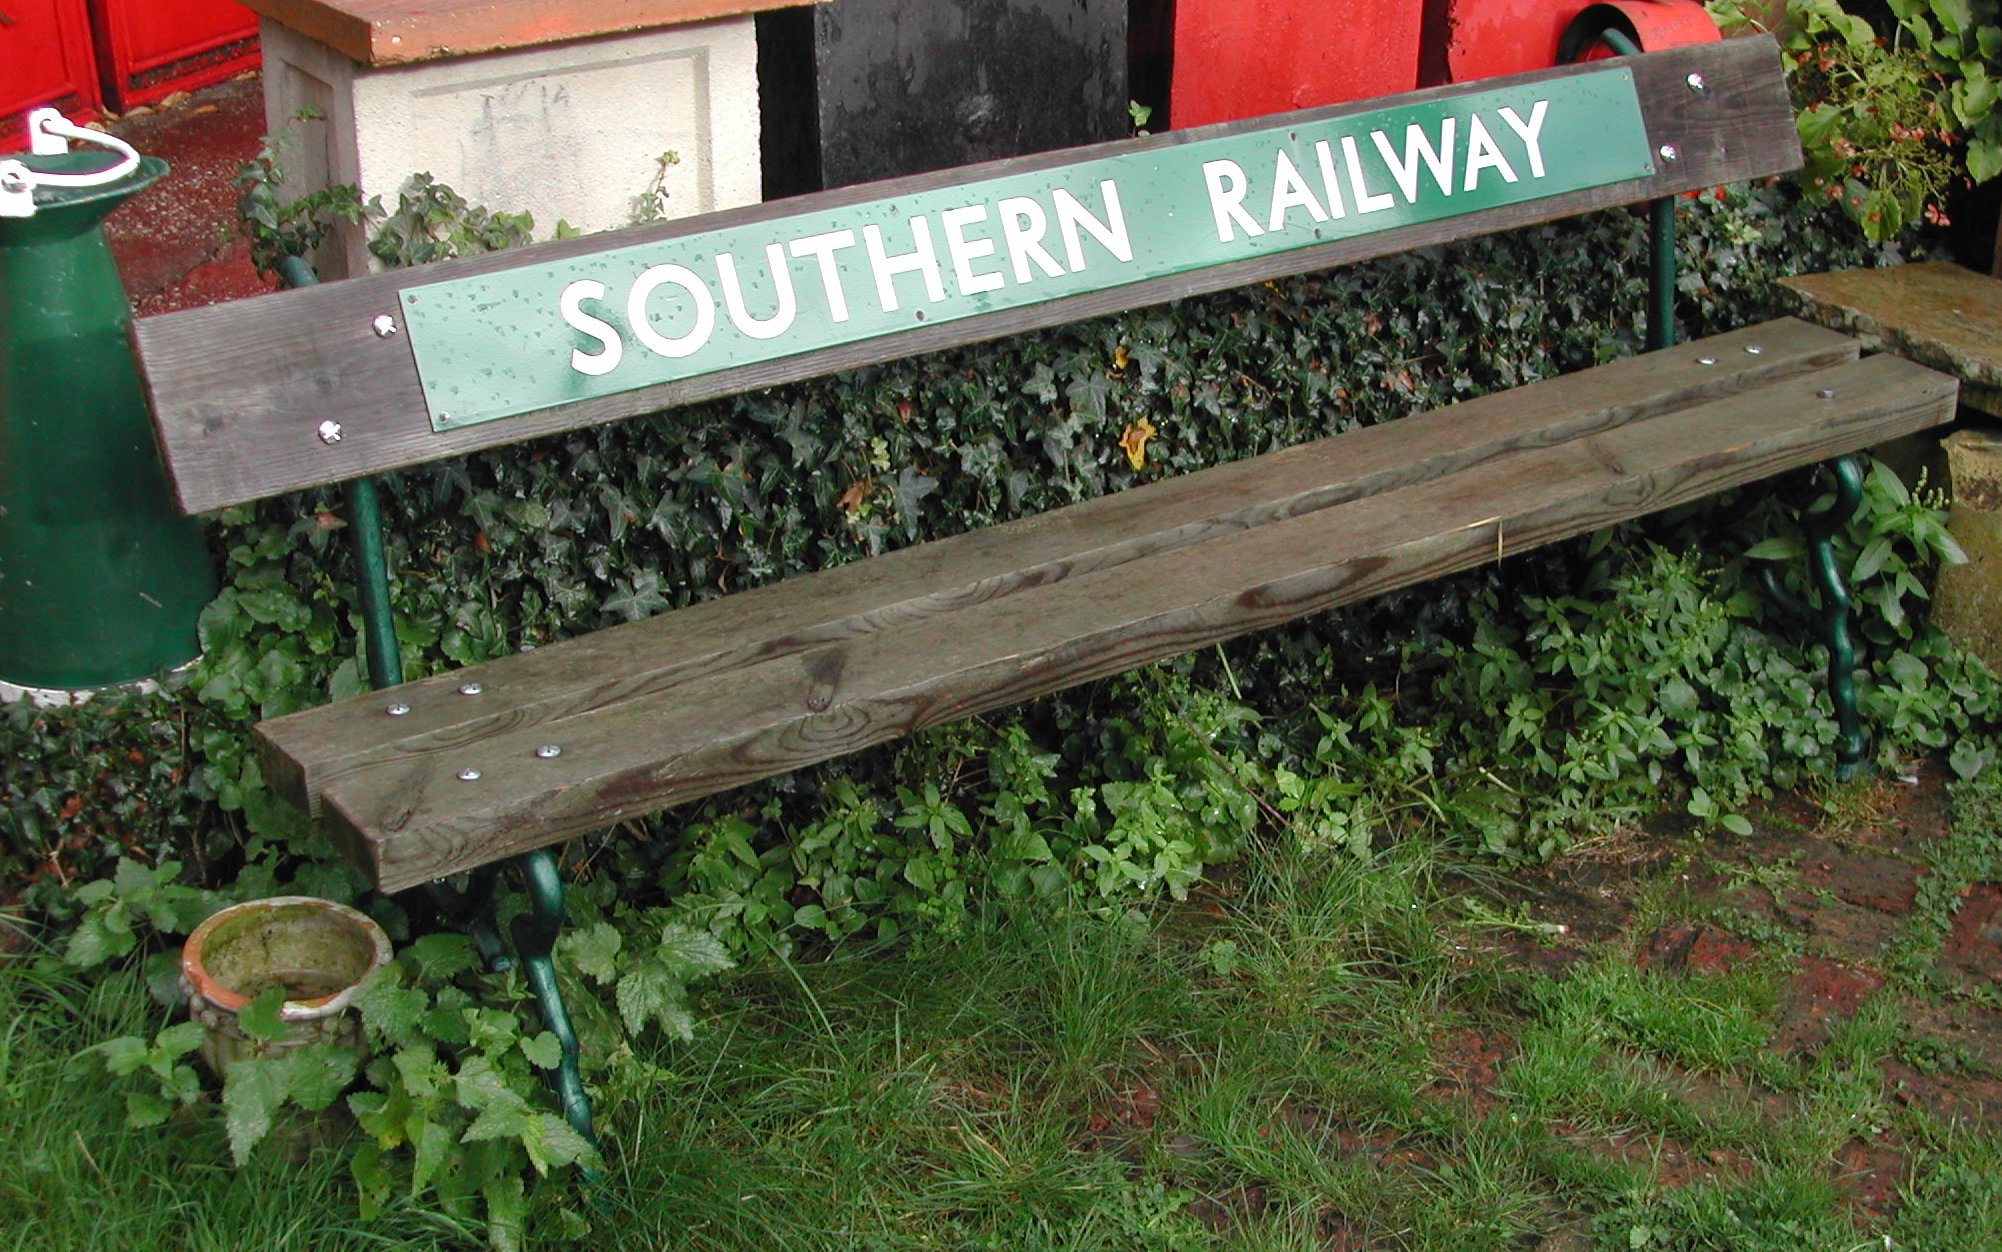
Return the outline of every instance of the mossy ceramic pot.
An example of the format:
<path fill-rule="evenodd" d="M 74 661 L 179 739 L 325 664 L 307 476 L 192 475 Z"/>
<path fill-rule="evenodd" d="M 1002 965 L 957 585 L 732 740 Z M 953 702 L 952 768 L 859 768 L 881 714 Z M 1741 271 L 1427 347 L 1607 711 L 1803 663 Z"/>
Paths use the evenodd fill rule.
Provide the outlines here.
<path fill-rule="evenodd" d="M 369 974 L 392 959 L 388 935 L 371 918 L 348 906 L 310 897 L 292 896 L 250 901 L 221 910 L 197 926 L 182 951 L 182 976 L 189 993 L 190 1015 L 204 1027 L 203 1059 L 218 1077 L 233 1060 L 288 1051 L 313 1043 L 330 1041 L 360 1051 L 362 1042 L 359 1019 L 350 1009 L 353 995 Z M 273 987 L 283 987 L 285 997 L 278 1015 L 292 1029 L 284 1039 L 258 1041 L 243 1030 L 237 1016 L 251 1000 Z"/>

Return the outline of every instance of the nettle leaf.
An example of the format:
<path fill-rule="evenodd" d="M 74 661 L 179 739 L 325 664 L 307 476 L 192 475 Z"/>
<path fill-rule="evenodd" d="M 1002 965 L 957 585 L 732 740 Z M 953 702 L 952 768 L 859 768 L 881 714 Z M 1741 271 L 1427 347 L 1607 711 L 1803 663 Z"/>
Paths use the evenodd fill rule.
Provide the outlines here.
<path fill-rule="evenodd" d="M 412 962 L 421 978 L 432 981 L 442 981 L 477 967 L 481 959 L 474 941 L 467 935 L 455 932 L 441 932 L 424 936 L 414 941 L 404 949 L 403 956 Z"/>
<path fill-rule="evenodd" d="M 258 1058 L 234 1062 L 227 1067 L 222 1101 L 227 1132 L 233 1160 L 239 1168 L 246 1163 L 252 1150 L 269 1132 L 275 1114 L 287 1096 L 288 1075 L 279 1060 Z"/>
<path fill-rule="evenodd" d="M 449 1127 L 436 1121 L 425 1120 L 411 1138 L 413 1153 L 410 1194 L 414 1198 L 423 1193 L 446 1165 L 456 1138 Z"/>
<path fill-rule="evenodd" d="M 114 905 L 111 910 L 87 916 L 72 934 L 65 948 L 64 958 L 67 963 L 82 968 L 89 968 L 128 954 L 135 948 L 137 941 L 129 918 L 120 905 Z"/>
<path fill-rule="evenodd" d="M 600 983 L 611 982 L 617 975 L 617 958 L 623 943 L 621 933 L 610 922 L 599 922 L 588 927 L 569 930 L 559 938 L 558 948 L 565 961 L 582 974 Z"/>
<path fill-rule="evenodd" d="M 489 1179 L 480 1191 L 486 1204 L 488 1244 L 492 1252 L 519 1252 L 523 1245 L 527 1206 L 524 1181 L 517 1173 Z"/>
<path fill-rule="evenodd" d="M 583 1162 L 596 1164 L 597 1154 L 589 1141 L 563 1118 L 552 1114 L 545 1113 L 538 1116 L 541 1152 L 546 1165 L 559 1167 Z"/>
<path fill-rule="evenodd" d="M 685 989 L 681 982 L 659 963 L 651 961 L 622 975 L 616 987 L 615 997 L 622 1017 L 631 1033 L 638 1034 L 651 1022 L 658 1021 L 664 1031 L 684 1040 L 692 1039 L 694 1021 L 684 1005 Z"/>
<path fill-rule="evenodd" d="M 653 957 L 681 981 L 689 981 L 708 974 L 719 973 L 734 968 L 735 963 L 721 940 L 709 931 L 695 929 L 679 923 L 669 923 L 662 929 L 659 947 Z"/>
<path fill-rule="evenodd" d="M 157 1095 L 141 1091 L 133 1091 L 126 1094 L 127 1125 L 133 1128 L 143 1129 L 163 1124 L 172 1111 L 173 1105 Z"/>
<path fill-rule="evenodd" d="M 291 1034 L 291 1026 L 280 1018 L 286 996 L 283 986 L 273 986 L 257 994 L 237 1013 L 238 1024 L 245 1034 L 260 1042 L 270 1042 L 284 1039 Z"/>
<path fill-rule="evenodd" d="M 206 1033 L 200 1023 L 190 1020 L 163 1029 L 156 1038 L 156 1047 L 165 1057 L 176 1058 L 183 1056 L 199 1047 Z"/>
<path fill-rule="evenodd" d="M 505 1077 L 487 1057 L 475 1057 L 462 1067 L 457 1077 L 457 1093 L 459 1104 L 477 1111 L 478 1115 L 460 1138 L 460 1142 L 469 1143 L 498 1139 L 519 1138 L 531 1132 L 533 1113 L 523 1096 L 509 1085 Z"/>
<path fill-rule="evenodd" d="M 421 1035 L 420 1027 L 423 1016 L 430 1006 L 429 999 L 422 991 L 400 985 L 395 967 L 389 966 L 375 972 L 358 989 L 352 1001 L 360 1010 L 364 1027 L 376 1039 L 404 1046 L 417 1042 Z"/>
<path fill-rule="evenodd" d="M 330 1106 L 354 1079 L 358 1064 L 358 1057 L 351 1051 L 331 1043 L 320 1043 L 298 1049 L 279 1059 L 286 1070 L 287 1090 L 289 1098 L 308 1111 L 320 1111 Z"/>
<path fill-rule="evenodd" d="M 147 1063 L 153 1053 L 144 1039 L 138 1037 L 126 1036 L 103 1041 L 85 1051 L 101 1056 L 106 1069 L 115 1076 L 126 1076 L 135 1072 Z"/>
<path fill-rule="evenodd" d="M 557 1036 L 552 1032 L 546 1030 L 531 1038 L 524 1035 L 517 1043 L 523 1054 L 531 1063 L 542 1069 L 554 1069 L 562 1062 L 562 1048 Z"/>

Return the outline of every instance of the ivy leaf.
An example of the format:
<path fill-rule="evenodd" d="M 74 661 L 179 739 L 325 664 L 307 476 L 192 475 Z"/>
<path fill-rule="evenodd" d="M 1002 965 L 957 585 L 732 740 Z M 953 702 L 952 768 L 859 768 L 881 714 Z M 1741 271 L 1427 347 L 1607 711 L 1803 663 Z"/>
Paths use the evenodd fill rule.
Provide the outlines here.
<path fill-rule="evenodd" d="M 1901 651 L 1893 655 L 1885 665 L 1891 676 L 1903 689 L 1916 692 L 1923 689 L 1928 679 L 1928 668 L 1922 660 L 1908 652 Z"/>
<path fill-rule="evenodd" d="M 1967 144 L 1967 164 L 1969 175 L 1976 184 L 1984 183 L 2002 174 L 2002 141 L 1976 138 L 1970 138 Z"/>
<path fill-rule="evenodd" d="M 900 471 L 891 489 L 899 516 L 913 527 L 920 514 L 919 503 L 938 488 L 938 481 L 917 471 L 906 465 Z"/>
<path fill-rule="evenodd" d="M 1969 0 L 1930 0 L 1929 6 L 1948 34 L 1958 35 L 1975 25 L 1976 19 Z"/>
<path fill-rule="evenodd" d="M 660 592 L 660 576 L 658 571 L 649 570 L 638 575 L 632 582 L 619 584 L 619 591 L 601 603 L 601 611 L 629 622 L 643 620 L 671 607 L 671 602 Z"/>

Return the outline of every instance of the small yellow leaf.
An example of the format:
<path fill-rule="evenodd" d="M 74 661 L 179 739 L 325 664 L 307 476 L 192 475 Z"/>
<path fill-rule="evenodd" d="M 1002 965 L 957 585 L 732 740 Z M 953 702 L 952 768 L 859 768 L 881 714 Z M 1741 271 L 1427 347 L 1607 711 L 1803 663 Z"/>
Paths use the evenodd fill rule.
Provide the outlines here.
<path fill-rule="evenodd" d="M 1137 472 L 1145 466 L 1145 445 L 1157 432 L 1150 422 L 1143 418 L 1126 427 L 1117 444 L 1125 453 L 1131 467 Z"/>

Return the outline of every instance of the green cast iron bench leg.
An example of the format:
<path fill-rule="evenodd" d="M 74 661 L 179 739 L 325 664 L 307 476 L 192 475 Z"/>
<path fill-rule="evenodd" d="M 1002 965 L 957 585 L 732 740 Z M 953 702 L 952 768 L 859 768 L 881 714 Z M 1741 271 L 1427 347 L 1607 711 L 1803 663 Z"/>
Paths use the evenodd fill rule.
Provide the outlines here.
<path fill-rule="evenodd" d="M 568 1123 L 597 1150 L 590 1103 L 581 1078 L 578 1041 L 555 975 L 552 951 L 565 919 L 564 894 L 556 859 L 548 849 L 539 849 L 513 859 L 526 885 L 533 911 L 512 926 L 515 950 L 548 1030 L 558 1039 L 562 1056 L 552 1080 Z M 403 668 L 389 600 L 387 558 L 383 538 L 380 501 L 373 478 L 363 477 L 344 483 L 354 548 L 357 595 L 363 617 L 364 648 L 372 688 L 385 691 L 403 684 Z M 515 964 L 493 926 L 492 907 L 499 869 L 490 864 L 471 871 L 467 890 L 462 892 L 442 880 L 428 885 L 430 895 L 446 918 L 472 935 L 488 968 L 502 972 Z M 318 276 L 301 257 L 283 258 L 279 274 L 287 287 L 317 286 Z M 586 1168 L 586 1181 L 597 1182 L 602 1172 Z"/>
<path fill-rule="evenodd" d="M 1784 589 L 1770 564 L 1761 568 L 1760 577 L 1769 598 L 1813 630 L 1828 651 L 1828 690 L 1838 725 L 1835 774 L 1838 781 L 1853 781 L 1861 773 L 1867 744 L 1858 707 L 1855 671 L 1857 652 L 1851 625 L 1851 597 L 1832 542 L 1859 508 L 1865 474 L 1859 457 L 1848 454 L 1822 464 L 1836 484 L 1833 499 L 1817 508 L 1808 508 L 1801 517 L 1809 544 L 1809 574 L 1820 595 L 1817 609 Z"/>

